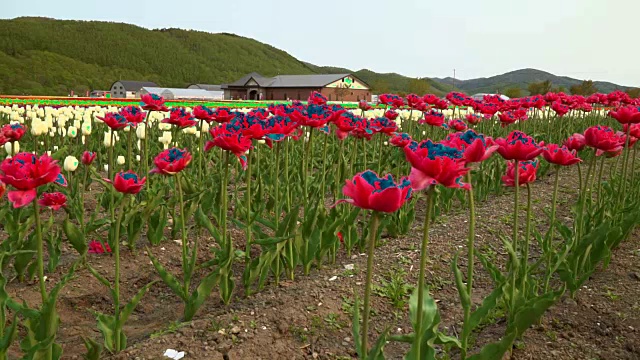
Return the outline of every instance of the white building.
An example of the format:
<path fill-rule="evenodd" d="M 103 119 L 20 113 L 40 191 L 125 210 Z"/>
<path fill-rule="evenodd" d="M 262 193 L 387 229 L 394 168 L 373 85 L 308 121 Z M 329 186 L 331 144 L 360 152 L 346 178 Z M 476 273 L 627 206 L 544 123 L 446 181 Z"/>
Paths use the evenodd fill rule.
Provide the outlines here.
<path fill-rule="evenodd" d="M 221 87 L 221 85 L 205 84 L 192 84 L 188 86 L 188 89 L 203 89 L 208 91 L 213 95 L 216 97 L 212 100 L 224 100 L 224 91 Z"/>
<path fill-rule="evenodd" d="M 134 98 L 139 97 L 139 91 L 144 87 L 157 87 L 157 84 L 149 81 L 133 81 L 121 80 L 113 83 L 110 89 L 110 93 L 112 98 Z"/>

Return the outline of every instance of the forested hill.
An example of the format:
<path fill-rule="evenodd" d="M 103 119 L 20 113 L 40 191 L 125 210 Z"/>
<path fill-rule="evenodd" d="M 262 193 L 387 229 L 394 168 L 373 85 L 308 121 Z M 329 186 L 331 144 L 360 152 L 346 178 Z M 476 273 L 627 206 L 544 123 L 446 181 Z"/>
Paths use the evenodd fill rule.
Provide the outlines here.
<path fill-rule="evenodd" d="M 37 18 L 20 18 L 11 20 L 0 20 L 0 93 L 65 94 L 70 90 L 106 89 L 117 79 L 150 80 L 167 87 L 182 87 L 191 83 L 217 83 L 234 81 L 247 73 L 255 71 L 264 75 L 289 74 L 309 74 L 314 73 L 308 66 L 283 51 L 257 41 L 230 34 L 211 34 L 203 32 L 174 29 L 150 30 L 127 24 L 102 22 L 66 21 Z"/>
<path fill-rule="evenodd" d="M 265 76 L 284 74 L 353 73 L 371 86 L 374 93 L 433 93 L 440 96 L 454 89 L 473 94 L 477 92 L 503 92 L 509 89 L 526 96 L 529 83 L 546 80 L 554 85 L 568 87 L 581 81 L 565 77 L 559 77 L 533 69 L 525 69 L 492 77 L 455 82 L 456 88 L 452 87 L 452 79 L 411 78 L 395 73 L 381 74 L 365 69 L 354 71 L 338 67 L 322 67 L 300 61 L 286 52 L 255 40 L 231 34 L 215 34 L 177 29 L 163 29 L 151 30 L 128 24 L 107 22 L 58 20 L 46 18 L 23 17 L 9 20 L 0 20 L 0 94 L 23 95 L 66 95 L 72 90 L 79 94 L 94 89 L 107 90 L 115 80 L 150 80 L 164 87 L 184 87 L 193 83 L 218 84 L 232 82 L 251 72 L 258 72 Z M 598 91 L 607 92 L 622 87 L 612 83 L 594 82 Z"/>
<path fill-rule="evenodd" d="M 0 94 L 67 95 L 71 89 L 80 94 L 92 89 L 107 89 L 116 79 L 149 80 L 166 87 L 183 87 L 193 83 L 204 83 L 215 84 L 232 82 L 246 74 L 254 71 L 266 76 L 274 76 L 278 74 L 306 74 L 336 72 L 302 62 L 285 52 L 255 40 L 231 34 L 215 34 L 177 29 L 151 30 L 128 24 L 92 21 L 72 21 L 43 18 L 17 18 L 9 20 L 0 20 Z M 430 89 L 426 81 L 418 81 L 396 74 L 379 74 L 366 70 L 355 73 L 380 91 L 406 92 L 412 90 L 409 84 L 413 81 L 414 90 L 430 90 L 443 94 L 437 87 Z"/>

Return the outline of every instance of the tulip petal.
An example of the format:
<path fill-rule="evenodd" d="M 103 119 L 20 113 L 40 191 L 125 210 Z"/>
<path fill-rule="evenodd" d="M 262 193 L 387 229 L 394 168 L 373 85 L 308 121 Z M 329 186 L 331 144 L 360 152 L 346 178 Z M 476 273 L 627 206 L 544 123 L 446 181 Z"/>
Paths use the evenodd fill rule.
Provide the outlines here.
<path fill-rule="evenodd" d="M 19 208 L 23 207 L 28 204 L 29 204 L 37 197 L 37 192 L 34 188 L 30 190 L 22 191 L 17 190 L 9 191 L 7 196 L 9 201 L 12 203 L 14 208 Z"/>

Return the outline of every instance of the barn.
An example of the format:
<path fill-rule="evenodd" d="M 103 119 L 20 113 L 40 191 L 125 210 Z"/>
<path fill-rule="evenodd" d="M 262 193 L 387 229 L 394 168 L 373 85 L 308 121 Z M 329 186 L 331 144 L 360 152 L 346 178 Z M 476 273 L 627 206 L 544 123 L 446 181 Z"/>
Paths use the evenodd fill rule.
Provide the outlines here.
<path fill-rule="evenodd" d="M 313 91 L 321 92 L 329 101 L 345 101 L 354 102 L 362 100 L 371 101 L 371 91 L 369 86 L 363 81 L 351 74 L 325 74 L 303 75 L 280 75 L 273 77 L 265 77 L 257 73 L 253 72 L 232 83 L 220 85 L 224 92 L 225 99 L 256 100 L 306 100 Z"/>
<path fill-rule="evenodd" d="M 113 83 L 110 89 L 110 93 L 112 98 L 136 98 L 139 91 L 144 87 L 158 87 L 158 85 L 153 82 L 147 81 L 137 81 L 121 80 Z"/>

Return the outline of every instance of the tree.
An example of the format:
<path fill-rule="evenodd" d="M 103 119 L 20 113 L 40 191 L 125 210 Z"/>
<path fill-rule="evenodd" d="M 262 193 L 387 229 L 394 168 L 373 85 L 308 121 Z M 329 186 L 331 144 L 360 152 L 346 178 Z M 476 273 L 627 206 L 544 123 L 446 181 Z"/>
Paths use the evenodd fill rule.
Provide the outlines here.
<path fill-rule="evenodd" d="M 546 81 L 536 82 L 528 84 L 527 89 L 529 91 L 530 95 L 543 95 L 551 91 L 552 87 L 552 84 L 550 80 L 544 80 Z"/>
<path fill-rule="evenodd" d="M 417 79 L 412 79 L 409 81 L 408 88 L 409 93 L 412 93 L 417 95 L 422 96 L 426 94 L 430 91 L 431 87 L 429 83 L 424 79 L 416 78 Z"/>
<path fill-rule="evenodd" d="M 334 93 L 336 97 L 336 100 L 339 101 L 343 100 L 345 95 L 347 95 L 349 91 L 347 87 L 343 83 L 339 83 L 335 89 L 334 87 Z"/>
<path fill-rule="evenodd" d="M 388 83 L 384 80 L 375 80 L 371 85 L 371 91 L 375 93 L 380 94 L 388 93 L 390 92 L 390 88 Z"/>
<path fill-rule="evenodd" d="M 574 85 L 570 87 L 570 92 L 574 95 L 579 95 L 588 96 L 598 92 L 598 90 L 592 80 L 585 80 L 580 84 Z"/>
<path fill-rule="evenodd" d="M 557 93 L 561 92 L 566 93 L 567 91 L 567 89 L 563 86 L 559 86 L 554 88 L 553 89 L 552 87 L 551 92 Z"/>
<path fill-rule="evenodd" d="M 636 98 L 640 97 L 640 88 L 630 88 L 625 91 L 631 98 Z"/>
<path fill-rule="evenodd" d="M 521 89 L 517 87 L 512 87 L 505 90 L 504 95 L 505 95 L 510 98 L 517 98 L 522 97 L 522 89 Z"/>

